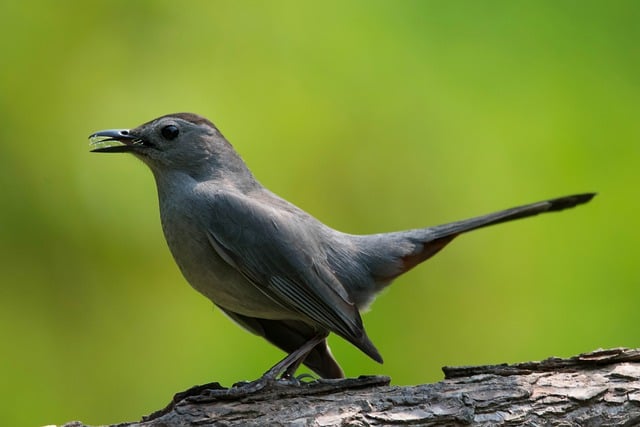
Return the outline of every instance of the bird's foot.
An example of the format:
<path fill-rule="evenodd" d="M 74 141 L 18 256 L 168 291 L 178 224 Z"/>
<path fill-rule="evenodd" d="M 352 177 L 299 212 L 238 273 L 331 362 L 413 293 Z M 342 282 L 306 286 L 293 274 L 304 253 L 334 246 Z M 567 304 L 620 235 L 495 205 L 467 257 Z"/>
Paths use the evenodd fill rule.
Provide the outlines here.
<path fill-rule="evenodd" d="M 305 384 L 304 379 L 313 377 L 307 374 L 295 377 L 294 373 L 307 355 L 315 346 L 326 338 L 326 333 L 319 333 L 264 373 L 259 379 L 252 381 L 245 381 L 236 383 L 230 388 L 224 388 L 217 382 L 196 386 L 176 394 L 167 408 L 160 412 L 168 410 L 183 401 L 194 402 L 205 402 L 213 400 L 237 400 L 259 392 L 269 391 L 279 387 L 280 391 L 291 386 L 299 387 Z"/>
<path fill-rule="evenodd" d="M 278 372 L 270 370 L 257 380 L 249 381 L 242 381 L 234 383 L 231 388 L 227 388 L 221 387 L 219 383 L 213 383 L 201 386 L 197 386 L 179 394 L 180 400 L 187 399 L 190 401 L 206 399 L 227 400 L 235 400 L 250 396 L 259 392 L 264 392 L 291 387 L 299 387 L 306 383 L 305 379 L 315 380 L 316 378 L 309 374 L 303 374 L 297 377 L 285 374 L 277 377 Z"/>

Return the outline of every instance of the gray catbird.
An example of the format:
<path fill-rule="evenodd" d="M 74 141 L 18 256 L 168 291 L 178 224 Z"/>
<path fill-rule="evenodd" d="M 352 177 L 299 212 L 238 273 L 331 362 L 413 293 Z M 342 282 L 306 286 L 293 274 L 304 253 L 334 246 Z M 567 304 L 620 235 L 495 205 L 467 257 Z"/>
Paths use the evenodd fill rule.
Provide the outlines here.
<path fill-rule="evenodd" d="M 187 281 L 244 328 L 266 339 L 290 354 L 261 377 L 272 380 L 280 376 L 290 378 L 302 363 L 324 378 L 340 378 L 345 375 L 328 348 L 326 338 L 331 331 L 339 335 L 381 364 L 382 357 L 365 332 L 359 312 L 368 306 L 379 292 L 400 275 L 434 255 L 459 234 L 487 226 L 552 211 L 558 211 L 588 202 L 595 193 L 573 195 L 539 202 L 469 219 L 432 227 L 371 235 L 352 235 L 336 231 L 265 188 L 257 181 L 238 154 L 215 126 L 205 118 L 191 113 L 177 113 L 158 118 L 131 130 L 102 130 L 90 136 L 92 152 L 129 152 L 144 162 L 151 170 L 156 180 L 163 231 L 174 258 Z"/>

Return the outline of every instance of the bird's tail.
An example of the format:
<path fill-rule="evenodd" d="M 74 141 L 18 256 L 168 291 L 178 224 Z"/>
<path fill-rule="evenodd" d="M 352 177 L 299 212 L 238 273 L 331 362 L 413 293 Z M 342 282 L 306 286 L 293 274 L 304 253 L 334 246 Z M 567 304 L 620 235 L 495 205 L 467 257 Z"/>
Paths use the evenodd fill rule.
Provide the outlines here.
<path fill-rule="evenodd" d="M 367 236 L 368 247 L 374 249 L 367 254 L 369 259 L 369 269 L 378 285 L 378 290 L 390 283 L 394 278 L 407 271 L 436 254 L 458 235 L 470 231 L 496 224 L 549 212 L 560 211 L 588 202 L 594 197 L 596 193 L 586 193 L 557 198 L 516 207 L 464 220 L 449 223 L 432 227 L 385 234 Z"/>
<path fill-rule="evenodd" d="M 585 203 L 591 200 L 597 193 L 586 193 L 584 194 L 572 195 L 525 205 L 504 210 L 468 219 L 441 225 L 429 228 L 432 238 L 436 239 L 448 236 L 455 235 L 492 225 L 537 215 L 541 213 L 559 211 L 577 206 Z"/>

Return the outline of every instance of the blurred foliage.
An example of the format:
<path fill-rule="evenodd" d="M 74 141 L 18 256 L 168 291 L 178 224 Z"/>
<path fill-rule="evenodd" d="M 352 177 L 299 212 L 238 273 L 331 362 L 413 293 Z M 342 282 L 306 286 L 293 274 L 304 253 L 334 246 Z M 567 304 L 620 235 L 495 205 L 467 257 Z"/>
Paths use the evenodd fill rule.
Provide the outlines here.
<path fill-rule="evenodd" d="M 0 267 L 1 399 L 0 426 L 40 425 L 78 419 L 94 424 L 133 420 L 166 404 L 174 392 L 212 380 L 226 384 L 257 377 L 283 354 L 234 325 L 185 283 L 170 256 L 160 230 L 153 177 L 139 161 L 123 155 L 89 154 L 86 136 L 97 129 L 130 127 L 169 112 L 193 111 L 213 119 L 265 185 L 340 230 L 363 234 L 439 223 L 572 192 L 597 191 L 601 194 L 590 204 L 579 209 L 488 229 L 459 238 L 449 249 L 397 281 L 364 317 L 368 332 L 387 361 L 381 367 L 337 337 L 330 342 L 348 375 L 387 374 L 399 385 L 439 380 L 441 365 L 495 363 L 571 355 L 601 347 L 640 346 L 640 278 L 636 252 L 640 242 L 639 209 L 640 108 L 639 2 L 632 1 L 292 1 L 66 1 L 1 2 L 0 133 Z"/>

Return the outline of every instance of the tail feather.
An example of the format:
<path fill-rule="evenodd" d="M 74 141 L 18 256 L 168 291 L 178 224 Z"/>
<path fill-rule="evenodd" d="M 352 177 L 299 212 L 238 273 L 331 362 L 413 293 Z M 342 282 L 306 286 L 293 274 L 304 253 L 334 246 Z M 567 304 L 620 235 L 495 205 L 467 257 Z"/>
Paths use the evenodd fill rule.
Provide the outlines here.
<path fill-rule="evenodd" d="M 406 231 L 366 236 L 368 250 L 364 250 L 368 260 L 369 270 L 375 282 L 375 293 L 387 286 L 393 279 L 433 256 L 441 250 L 458 235 L 467 232 L 492 225 L 537 215 L 542 213 L 559 211 L 586 203 L 594 197 L 596 193 L 586 193 L 567 196 L 516 207 L 468 219 L 431 227 Z M 365 291 L 358 294 L 356 299 L 360 305 L 365 305 L 372 300 L 372 293 Z"/>
<path fill-rule="evenodd" d="M 445 237 L 459 234 L 481 228 L 514 220 L 534 216 L 542 213 L 559 211 L 577 206 L 589 202 L 597 193 L 586 193 L 584 194 L 572 195 L 516 207 L 464 220 L 441 225 L 429 228 L 429 236 L 435 240 Z"/>

